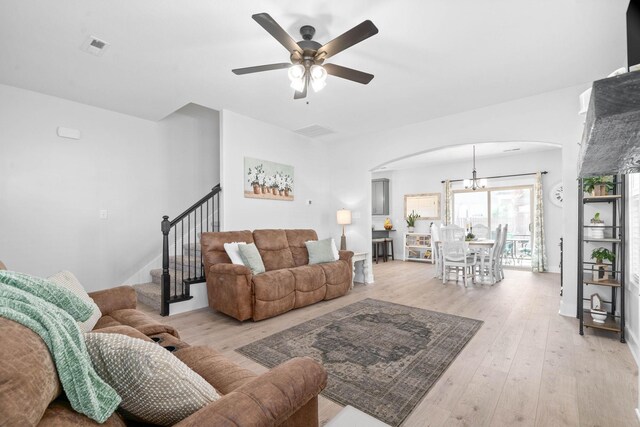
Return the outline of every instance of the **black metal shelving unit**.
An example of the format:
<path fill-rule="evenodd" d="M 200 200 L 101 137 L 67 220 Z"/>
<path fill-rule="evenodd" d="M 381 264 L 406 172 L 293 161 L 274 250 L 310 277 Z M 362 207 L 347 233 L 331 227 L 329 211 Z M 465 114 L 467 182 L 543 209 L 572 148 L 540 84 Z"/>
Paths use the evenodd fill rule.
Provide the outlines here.
<path fill-rule="evenodd" d="M 593 328 L 618 333 L 621 343 L 625 343 L 625 261 L 625 231 L 626 223 L 625 200 L 625 175 L 615 175 L 613 183 L 614 189 L 612 194 L 601 196 L 585 196 L 583 190 L 583 180 L 579 179 L 579 206 L 578 277 L 578 289 L 577 316 L 579 320 L 579 334 L 584 336 L 584 328 Z M 611 266 L 609 277 L 597 280 L 593 280 L 593 267 L 595 263 L 585 259 L 585 247 L 591 249 L 596 244 L 610 248 L 615 255 L 615 261 Z M 595 226 L 585 225 L 585 207 L 599 204 L 606 204 L 610 206 L 612 217 L 612 224 L 604 226 L 606 234 L 604 238 L 593 238 L 587 231 Z M 590 309 L 585 307 L 585 303 L 591 299 L 585 297 L 585 287 L 600 287 L 609 294 L 609 299 L 601 295 L 602 300 L 608 314 L 604 323 L 595 323 L 590 314 Z"/>

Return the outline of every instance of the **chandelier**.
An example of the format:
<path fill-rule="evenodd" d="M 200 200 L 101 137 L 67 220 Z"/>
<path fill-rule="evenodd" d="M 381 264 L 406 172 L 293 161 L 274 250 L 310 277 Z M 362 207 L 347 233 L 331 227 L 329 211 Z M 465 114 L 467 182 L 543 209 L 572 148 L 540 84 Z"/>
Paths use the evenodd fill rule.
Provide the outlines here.
<path fill-rule="evenodd" d="M 475 161 L 475 144 L 473 147 L 473 164 L 472 179 L 464 179 L 463 181 L 465 190 L 470 188 L 474 191 L 481 188 L 485 188 L 487 184 L 487 180 L 483 178 L 479 179 L 478 180 L 477 175 Z"/>

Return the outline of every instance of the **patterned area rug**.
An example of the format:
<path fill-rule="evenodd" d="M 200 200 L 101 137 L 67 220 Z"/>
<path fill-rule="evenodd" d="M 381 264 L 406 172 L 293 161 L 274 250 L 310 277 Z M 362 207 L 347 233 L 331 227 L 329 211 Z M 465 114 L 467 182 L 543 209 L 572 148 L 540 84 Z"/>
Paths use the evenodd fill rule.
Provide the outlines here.
<path fill-rule="evenodd" d="M 329 373 L 328 384 L 322 395 L 342 405 L 351 405 L 395 427 L 401 424 L 482 325 L 482 321 L 371 299 L 366 299 L 239 348 L 238 352 L 270 368 L 297 356 L 309 356 L 322 363 Z"/>

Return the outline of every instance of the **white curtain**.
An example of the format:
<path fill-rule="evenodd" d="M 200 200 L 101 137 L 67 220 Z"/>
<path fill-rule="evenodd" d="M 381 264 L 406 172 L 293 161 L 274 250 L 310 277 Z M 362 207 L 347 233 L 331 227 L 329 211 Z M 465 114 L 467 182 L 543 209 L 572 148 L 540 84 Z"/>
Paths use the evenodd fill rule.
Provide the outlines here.
<path fill-rule="evenodd" d="M 542 178 L 542 175 L 539 171 L 536 175 L 534 187 L 534 216 L 533 231 L 532 266 L 532 270 L 535 272 L 542 272 L 547 271 L 547 258 L 545 244 L 544 219 Z"/>
<path fill-rule="evenodd" d="M 451 184 L 450 180 L 446 180 L 444 184 L 445 187 L 444 191 L 445 195 L 445 225 L 451 225 L 452 221 L 453 207 Z"/>

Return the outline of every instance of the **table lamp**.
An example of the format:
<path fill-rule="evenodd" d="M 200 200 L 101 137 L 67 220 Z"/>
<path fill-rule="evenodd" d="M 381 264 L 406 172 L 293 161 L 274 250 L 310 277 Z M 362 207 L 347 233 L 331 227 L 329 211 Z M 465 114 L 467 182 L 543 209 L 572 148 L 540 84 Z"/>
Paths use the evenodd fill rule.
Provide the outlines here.
<path fill-rule="evenodd" d="M 345 225 L 351 224 L 352 216 L 350 210 L 342 209 L 337 211 L 337 223 L 343 226 L 341 241 L 340 250 L 346 250 L 346 246 Z"/>

